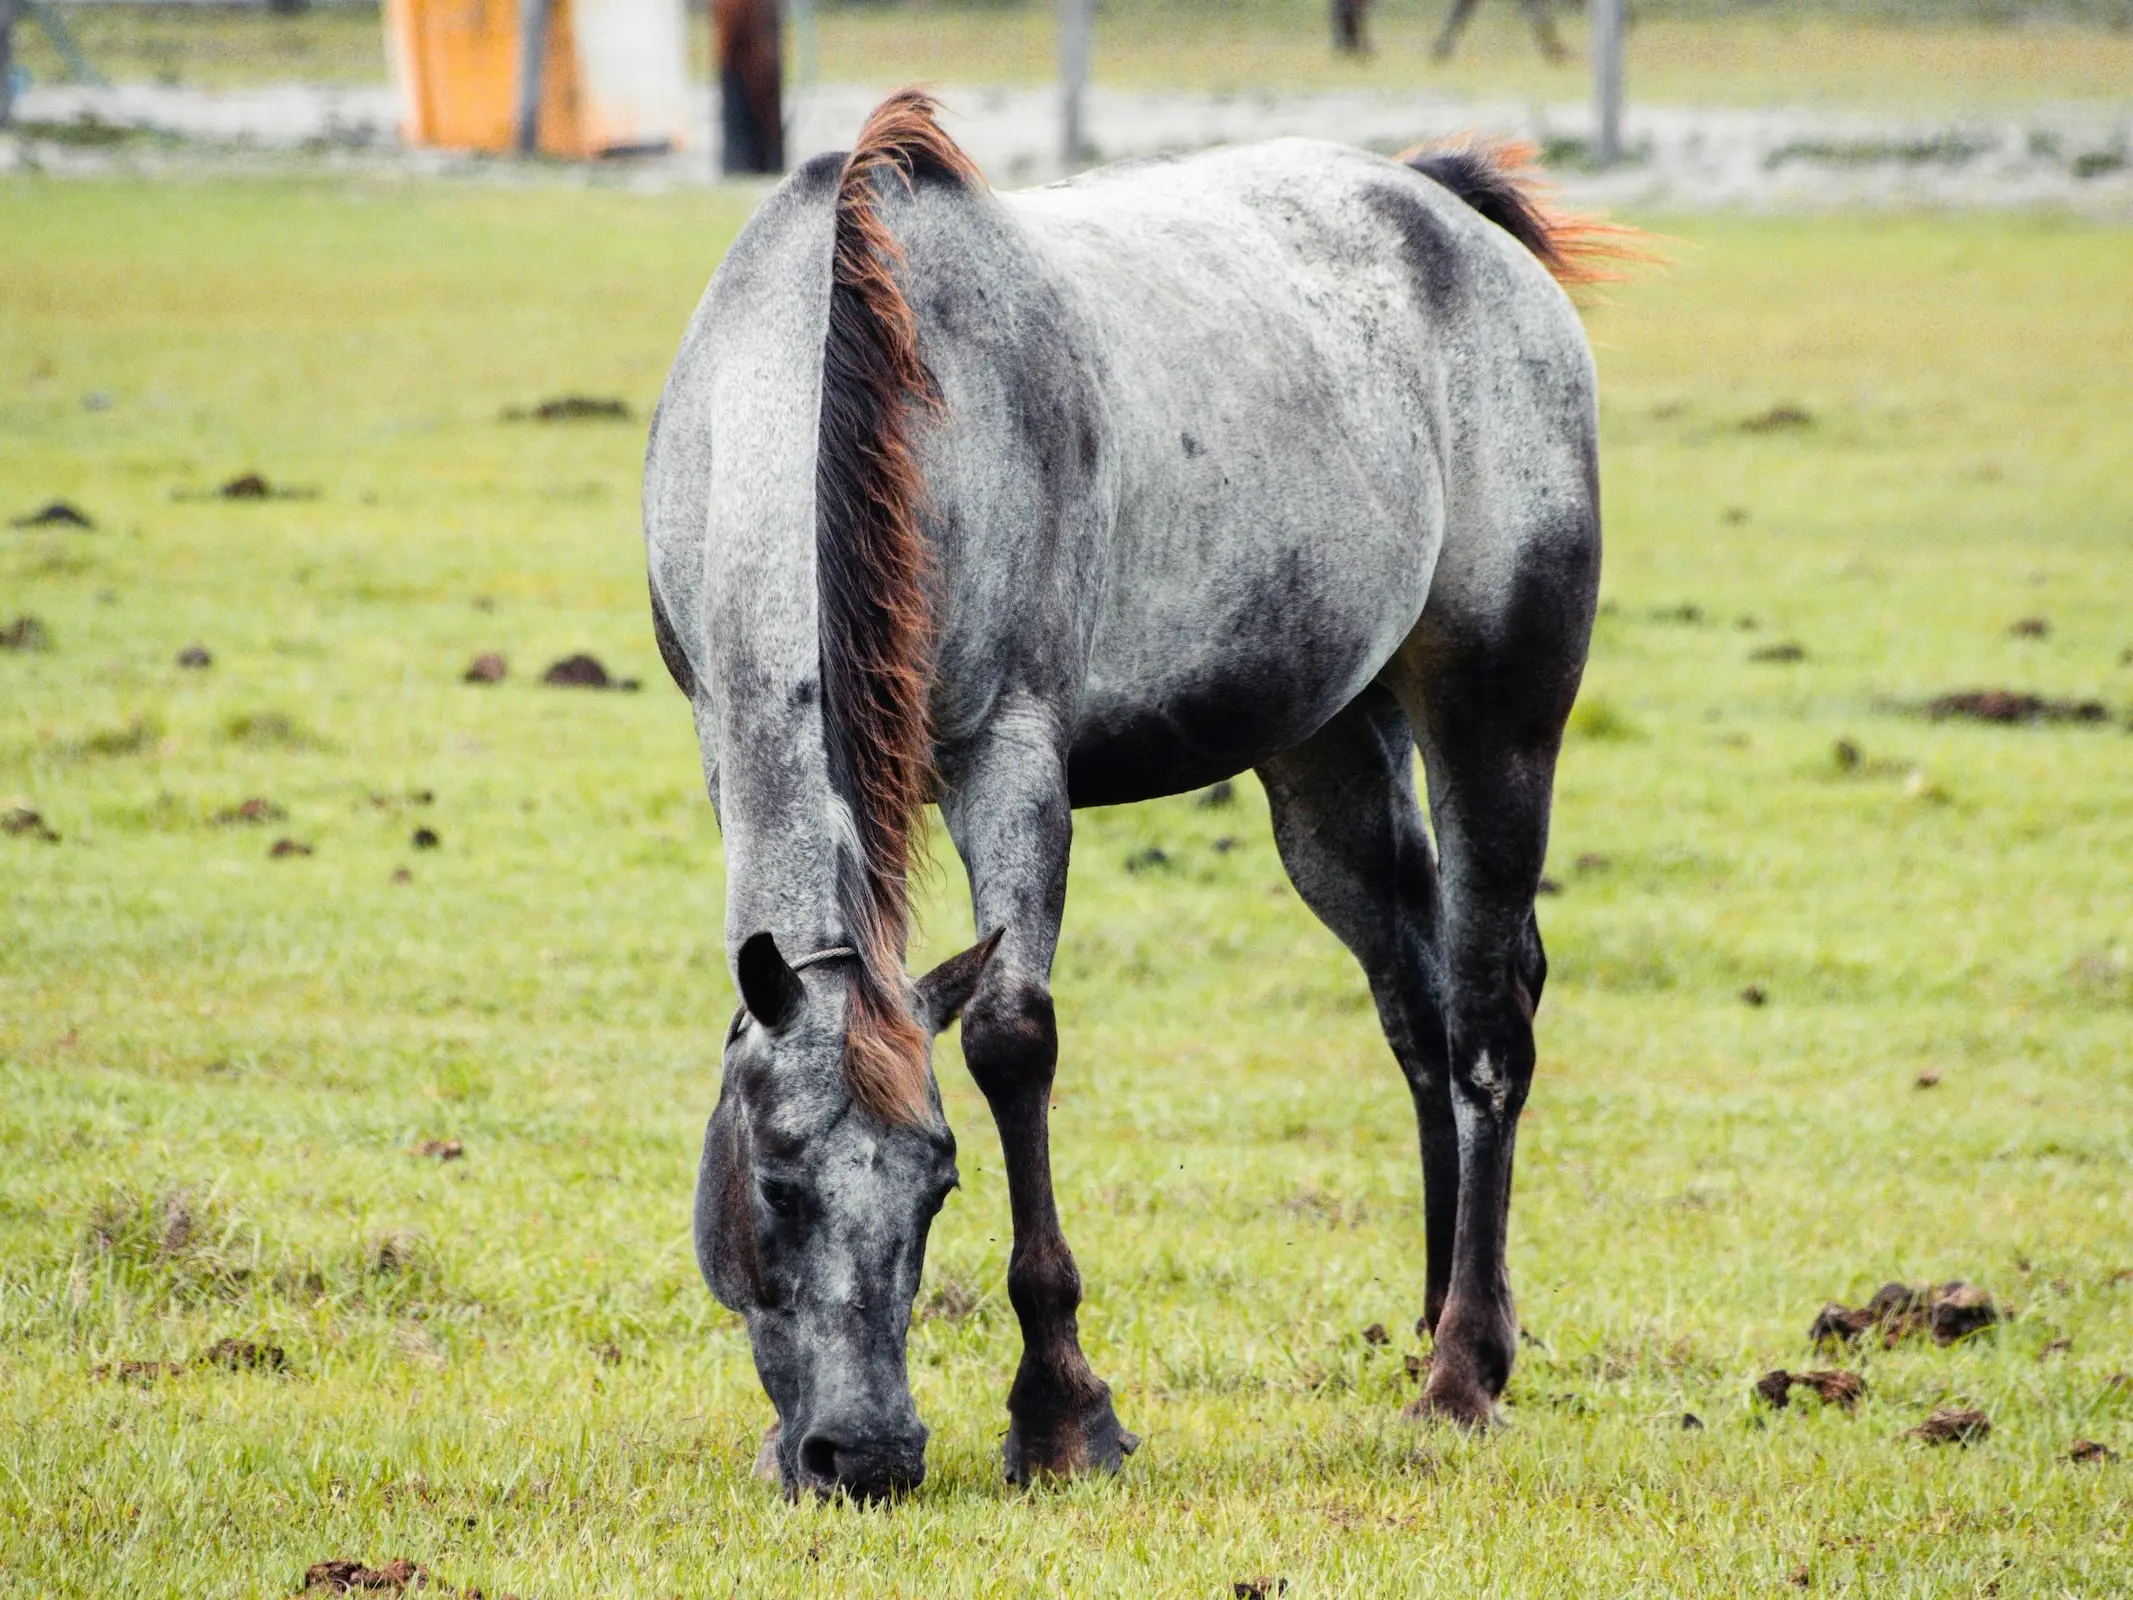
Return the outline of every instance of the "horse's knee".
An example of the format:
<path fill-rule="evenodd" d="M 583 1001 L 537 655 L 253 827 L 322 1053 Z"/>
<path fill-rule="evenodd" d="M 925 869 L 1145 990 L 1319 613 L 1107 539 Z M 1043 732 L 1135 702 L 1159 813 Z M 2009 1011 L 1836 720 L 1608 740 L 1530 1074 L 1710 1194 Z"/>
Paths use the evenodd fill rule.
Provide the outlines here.
<path fill-rule="evenodd" d="M 1038 981 L 1011 977 L 1000 983 L 984 983 L 965 1010 L 961 1026 L 962 1045 L 968 1069 L 988 1102 L 1034 1091 L 1048 1096 L 1056 1066 L 1058 1046 L 1055 1012 L 1050 992 Z"/>

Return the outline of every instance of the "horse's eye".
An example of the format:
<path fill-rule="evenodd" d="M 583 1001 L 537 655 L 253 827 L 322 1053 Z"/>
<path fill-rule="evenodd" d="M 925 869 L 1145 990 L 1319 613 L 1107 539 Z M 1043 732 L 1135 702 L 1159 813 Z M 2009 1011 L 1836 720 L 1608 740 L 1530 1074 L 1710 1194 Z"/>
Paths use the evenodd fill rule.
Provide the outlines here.
<path fill-rule="evenodd" d="M 796 1184 L 780 1180 L 758 1179 L 757 1189 L 767 1207 L 775 1214 L 782 1217 L 791 1217 L 801 1209 L 803 1201 L 802 1192 Z"/>

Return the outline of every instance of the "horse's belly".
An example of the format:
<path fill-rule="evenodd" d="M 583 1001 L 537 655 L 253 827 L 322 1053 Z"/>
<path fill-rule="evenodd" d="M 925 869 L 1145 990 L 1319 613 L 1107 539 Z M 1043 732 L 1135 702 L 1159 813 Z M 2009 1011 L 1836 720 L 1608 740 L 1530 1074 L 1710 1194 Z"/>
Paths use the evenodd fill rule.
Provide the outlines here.
<path fill-rule="evenodd" d="M 1248 556 L 1199 571 L 1176 572 L 1143 590 L 1141 604 L 1110 610 L 1096 638 L 1070 750 L 1069 789 L 1074 806 L 1123 803 L 1186 791 L 1234 775 L 1312 736 L 1374 678 L 1412 628 L 1426 596 L 1429 560 L 1412 535 L 1396 539 L 1346 540 L 1340 553 L 1299 540 L 1256 562 Z"/>

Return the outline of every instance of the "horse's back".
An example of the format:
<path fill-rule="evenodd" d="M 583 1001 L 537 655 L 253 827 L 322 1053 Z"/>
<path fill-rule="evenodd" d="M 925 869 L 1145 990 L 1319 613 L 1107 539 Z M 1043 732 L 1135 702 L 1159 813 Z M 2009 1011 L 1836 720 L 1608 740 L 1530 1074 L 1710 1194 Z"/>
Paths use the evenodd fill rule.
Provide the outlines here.
<path fill-rule="evenodd" d="M 1474 521 L 1470 466 L 1505 447 L 1553 458 L 1575 447 L 1531 437 L 1535 426 L 1564 435 L 1562 396 L 1589 384 L 1589 357 L 1563 294 L 1524 250 L 1441 188 L 1400 165 L 1339 146 L 1296 140 L 1113 169 L 1004 200 L 1033 272 L 1053 280 L 1085 347 L 1074 374 L 1087 390 L 1056 413 L 1092 454 L 1085 492 L 1107 498 L 1100 545 L 1081 563 L 1096 584 L 1073 728 L 1070 780 L 1077 805 L 1181 790 L 1242 769 L 1311 735 L 1383 670 L 1423 616 L 1449 532 Z"/>

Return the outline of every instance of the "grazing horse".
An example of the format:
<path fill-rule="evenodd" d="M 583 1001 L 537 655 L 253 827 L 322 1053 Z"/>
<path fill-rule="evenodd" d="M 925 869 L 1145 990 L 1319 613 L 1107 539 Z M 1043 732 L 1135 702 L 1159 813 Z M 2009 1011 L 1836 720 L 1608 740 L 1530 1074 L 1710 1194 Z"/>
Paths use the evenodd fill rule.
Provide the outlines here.
<path fill-rule="evenodd" d="M 1420 1411 L 1482 1426 L 1509 1375 L 1519 1331 L 1504 1263 L 1514 1132 L 1535 1064 L 1532 1020 L 1546 968 L 1534 916 L 1558 747 L 1586 657 L 1600 557 L 1594 366 L 1562 279 L 1594 276 L 1620 240 L 1549 214 L 1517 180 L 1519 154 L 1469 145 L 1395 160 L 1298 139 L 1110 168 L 1024 194 L 994 194 L 910 90 L 876 110 L 853 151 L 803 163 L 741 230 L 690 323 L 651 429 L 643 494 L 654 626 L 663 660 L 690 701 L 729 870 L 725 933 L 739 995 L 694 1202 L 698 1261 L 715 1296 L 742 1315 L 777 1419 L 762 1453 L 788 1490 L 879 1497 L 922 1480 L 926 1436 L 908 1391 L 904 1345 L 930 1225 L 958 1176 L 931 1062 L 931 1036 L 960 1015 L 964 1054 L 1002 1141 L 1014 1236 L 1006 1283 L 1024 1340 L 1003 1454 L 1008 1478 L 1116 1467 L 1136 1445 L 1077 1342 L 1080 1279 L 1054 1204 L 1046 1120 L 1059 1046 L 1049 976 L 1063 913 L 1073 809 L 1178 793 L 1254 768 L 1265 785 L 1282 860 L 1305 901 L 1360 960 L 1419 1117 L 1433 1365 Z M 914 982 L 905 975 L 907 857 L 933 800 L 967 870 L 980 943 Z M 1426 765 L 1435 848 L 1415 794 L 1415 748 Z"/>

